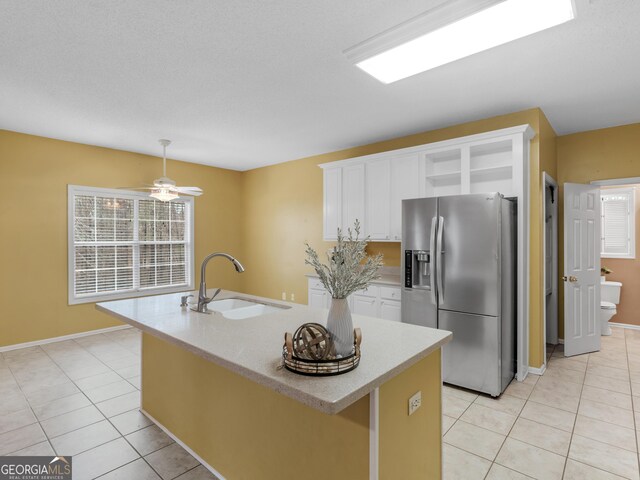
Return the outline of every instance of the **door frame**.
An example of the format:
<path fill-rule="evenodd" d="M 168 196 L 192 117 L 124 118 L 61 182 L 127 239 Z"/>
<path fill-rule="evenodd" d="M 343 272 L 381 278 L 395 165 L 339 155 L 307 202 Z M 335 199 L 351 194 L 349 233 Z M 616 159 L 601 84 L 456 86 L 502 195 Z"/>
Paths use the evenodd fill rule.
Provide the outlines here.
<path fill-rule="evenodd" d="M 602 180 L 594 180 L 590 182 L 590 184 L 604 186 L 612 186 L 633 185 L 640 184 L 640 177 L 629 177 L 627 178 L 612 179 Z"/>
<path fill-rule="evenodd" d="M 546 254 L 546 235 L 548 227 L 552 229 L 552 246 L 553 252 L 552 259 L 551 286 L 552 290 L 551 297 L 551 303 L 556 313 L 555 340 L 558 343 L 559 316 L 558 311 L 558 261 L 559 257 L 558 252 L 558 211 L 559 193 L 557 181 L 545 171 L 543 174 L 543 186 L 544 190 L 543 203 L 543 249 L 542 253 L 543 267 L 542 277 L 543 281 L 542 309 L 543 315 L 543 333 L 544 349 L 543 368 L 546 369 L 547 359 L 547 324 L 546 277 L 547 273 Z M 547 211 L 547 204 L 546 199 L 548 187 L 553 187 L 556 193 L 554 202 L 550 211 Z M 548 214 L 552 217 L 550 225 L 546 222 Z"/>

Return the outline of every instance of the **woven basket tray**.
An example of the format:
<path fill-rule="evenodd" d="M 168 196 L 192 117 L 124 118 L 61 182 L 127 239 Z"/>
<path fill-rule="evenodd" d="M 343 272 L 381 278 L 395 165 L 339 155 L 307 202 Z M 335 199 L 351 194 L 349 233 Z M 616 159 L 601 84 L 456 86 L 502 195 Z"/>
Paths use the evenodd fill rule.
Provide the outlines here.
<path fill-rule="evenodd" d="M 346 373 L 355 369 L 359 364 L 361 353 L 360 349 L 361 337 L 361 331 L 357 327 L 354 331 L 354 347 L 350 356 L 338 358 L 329 358 L 321 360 L 313 360 L 301 358 L 293 354 L 293 346 L 290 333 L 285 335 L 285 342 L 282 353 L 283 361 L 283 366 L 288 370 L 298 374 L 310 376 L 332 376 Z"/>

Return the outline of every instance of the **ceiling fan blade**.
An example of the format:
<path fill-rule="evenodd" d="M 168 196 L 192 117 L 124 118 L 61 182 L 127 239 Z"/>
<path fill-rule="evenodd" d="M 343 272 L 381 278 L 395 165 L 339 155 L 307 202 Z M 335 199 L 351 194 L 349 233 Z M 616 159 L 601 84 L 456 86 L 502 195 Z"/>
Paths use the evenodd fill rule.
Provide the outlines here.
<path fill-rule="evenodd" d="M 202 195 L 203 191 L 198 187 L 175 187 L 175 191 L 179 193 L 185 194 L 193 196 L 198 196 Z"/>
<path fill-rule="evenodd" d="M 158 187 L 148 186 L 146 187 L 117 187 L 117 189 L 128 190 L 151 190 Z"/>

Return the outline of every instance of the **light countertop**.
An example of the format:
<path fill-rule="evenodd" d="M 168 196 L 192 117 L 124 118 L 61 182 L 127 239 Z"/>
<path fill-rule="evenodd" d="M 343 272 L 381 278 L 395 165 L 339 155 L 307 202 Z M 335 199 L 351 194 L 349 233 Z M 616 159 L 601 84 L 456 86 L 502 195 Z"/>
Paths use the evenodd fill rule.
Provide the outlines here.
<path fill-rule="evenodd" d="M 230 320 L 217 313 L 203 314 L 179 307 L 181 293 L 97 303 L 96 308 L 148 333 L 161 338 L 295 400 L 328 414 L 336 414 L 451 340 L 450 332 L 353 314 L 354 326 L 362 329 L 361 361 L 357 369 L 343 375 L 327 377 L 306 377 L 278 368 L 282 362 L 281 355 L 285 332 L 294 332 L 302 323 L 311 322 L 326 324 L 327 310 L 252 296 L 223 290 L 216 299 L 239 297 L 292 307 L 248 319 Z"/>

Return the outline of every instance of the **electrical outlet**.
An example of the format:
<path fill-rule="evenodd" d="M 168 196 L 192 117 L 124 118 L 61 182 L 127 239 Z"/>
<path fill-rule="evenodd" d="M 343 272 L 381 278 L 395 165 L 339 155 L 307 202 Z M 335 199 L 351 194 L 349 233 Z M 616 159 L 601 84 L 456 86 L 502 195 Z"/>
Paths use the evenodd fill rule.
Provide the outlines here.
<path fill-rule="evenodd" d="M 287 292 L 282 292 L 282 300 L 286 301 L 287 298 L 286 293 Z"/>
<path fill-rule="evenodd" d="M 295 302 L 295 296 L 292 292 L 290 296 L 290 301 L 293 302 Z"/>
<path fill-rule="evenodd" d="M 418 391 L 417 393 L 412 396 L 409 400 L 408 405 L 408 414 L 411 415 L 421 406 L 421 391 Z"/>

